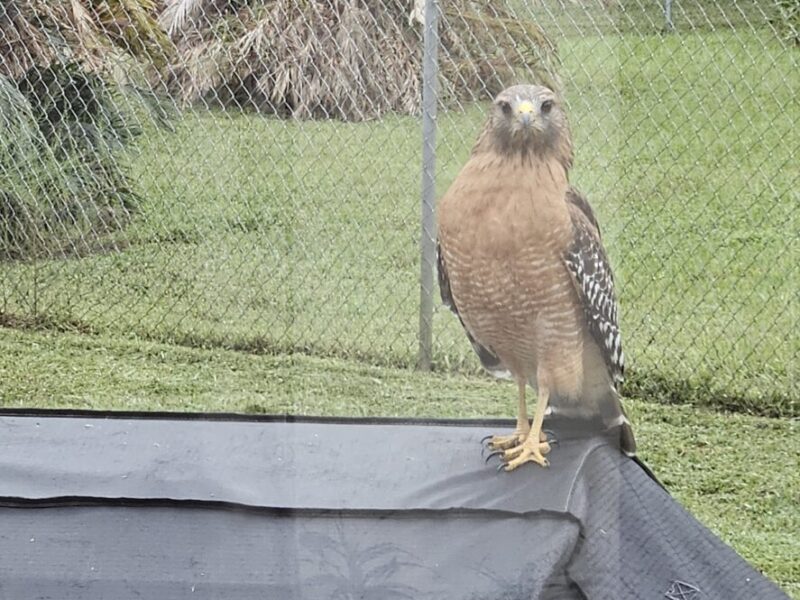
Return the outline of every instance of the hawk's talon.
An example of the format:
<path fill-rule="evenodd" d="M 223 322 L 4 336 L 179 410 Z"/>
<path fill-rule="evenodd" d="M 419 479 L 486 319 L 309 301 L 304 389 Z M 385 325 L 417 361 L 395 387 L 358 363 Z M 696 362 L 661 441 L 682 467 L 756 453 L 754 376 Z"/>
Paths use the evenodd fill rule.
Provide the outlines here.
<path fill-rule="evenodd" d="M 542 456 L 551 450 L 551 446 L 558 443 L 552 431 L 546 430 L 540 431 L 538 435 L 533 435 L 530 429 L 525 430 L 521 427 L 515 430 L 512 434 L 503 436 L 495 435 L 487 436 L 481 439 L 482 447 L 481 455 L 486 465 L 494 457 L 500 457 L 501 461 L 498 470 L 512 471 L 525 462 L 534 462 L 544 467 L 548 466 L 549 462 Z M 485 456 L 486 450 L 492 450 Z"/>
<path fill-rule="evenodd" d="M 505 450 L 522 444 L 529 434 L 529 431 L 515 430 L 511 435 L 491 435 L 487 446 L 493 450 Z"/>
<path fill-rule="evenodd" d="M 481 449 L 481 457 L 486 459 L 488 462 L 488 459 L 495 455 L 502 454 L 503 449 L 494 449 L 488 445 L 484 445 Z"/>
<path fill-rule="evenodd" d="M 543 456 L 552 450 L 548 441 L 533 442 L 530 436 L 525 441 L 512 448 L 502 451 L 502 461 L 500 467 L 507 472 L 512 471 L 527 462 L 533 462 L 545 468 L 549 466 L 549 461 Z"/>
<path fill-rule="evenodd" d="M 497 456 L 501 456 L 505 453 L 504 452 L 503 450 L 496 450 L 492 452 L 484 459 L 485 464 L 488 464 L 489 460 L 494 457 Z"/>
<path fill-rule="evenodd" d="M 524 445 L 521 445 L 513 447 L 504 451 L 503 453 L 503 459 L 506 463 L 520 455 L 524 449 Z"/>
<path fill-rule="evenodd" d="M 550 465 L 549 460 L 545 458 L 542 458 L 542 463 L 532 459 L 528 459 L 519 463 L 520 464 L 512 465 L 511 463 L 507 463 L 502 465 L 504 471 L 509 472 L 514 470 L 524 462 L 535 462 L 544 468 L 548 468 Z"/>
<path fill-rule="evenodd" d="M 549 467 L 549 461 L 543 456 L 551 450 L 547 442 L 541 442 L 533 444 L 528 441 L 520 447 L 520 451 L 516 453 L 514 458 L 506 462 L 506 471 L 511 471 L 517 468 L 527 462 L 533 462 L 545 468 Z"/>

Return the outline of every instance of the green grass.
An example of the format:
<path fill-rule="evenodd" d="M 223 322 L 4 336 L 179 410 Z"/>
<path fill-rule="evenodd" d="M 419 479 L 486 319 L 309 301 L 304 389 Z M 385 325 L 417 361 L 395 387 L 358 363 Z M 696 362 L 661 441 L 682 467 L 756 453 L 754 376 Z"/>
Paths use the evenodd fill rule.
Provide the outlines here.
<path fill-rule="evenodd" d="M 664 0 L 542 0 L 538 2 L 511 0 L 511 5 L 517 5 L 517 14 L 532 18 L 552 37 L 627 34 L 647 35 L 662 31 L 665 25 L 663 10 Z M 733 28 L 744 31 L 762 28 L 778 14 L 777 0 L 672 0 L 672 18 L 675 31 L 680 33 L 724 31 Z"/>
<path fill-rule="evenodd" d="M 190 348 L 98 335 L 22 331 L 0 327 L 0 406 L 167 411 L 227 411 L 279 414 L 435 417 L 511 417 L 515 406 L 514 386 L 484 377 L 417 373 L 404 369 L 371 366 L 355 361 L 305 356 L 261 356 L 231 350 Z M 796 598 L 800 600 L 800 511 L 800 473 L 797 468 L 800 448 L 796 422 L 631 401 L 626 405 L 634 423 L 641 454 L 680 502 L 702 522 Z"/>
<path fill-rule="evenodd" d="M 31 322 L 203 347 L 237 348 L 271 355 L 297 351 L 318 356 L 353 358 L 384 366 L 413 366 L 417 347 L 420 125 L 417 118 L 393 117 L 369 123 L 299 122 L 208 112 L 186 114 L 173 134 L 149 129 L 133 162 L 132 178 L 143 200 L 133 225 L 90 256 L 0 264 L 0 311 L 8 322 Z M 622 35 L 560 40 L 564 83 L 578 152 L 572 181 L 588 194 L 598 210 L 619 284 L 629 375 L 625 394 L 654 400 L 731 408 L 768 415 L 798 415 L 796 292 L 798 255 L 796 240 L 798 117 L 798 54 L 783 47 L 772 34 L 737 32 L 669 36 Z M 443 192 L 464 161 L 484 118 L 483 105 L 440 114 L 438 192 Z M 474 372 L 477 364 L 456 320 L 441 307 L 435 314 L 435 369 Z"/>

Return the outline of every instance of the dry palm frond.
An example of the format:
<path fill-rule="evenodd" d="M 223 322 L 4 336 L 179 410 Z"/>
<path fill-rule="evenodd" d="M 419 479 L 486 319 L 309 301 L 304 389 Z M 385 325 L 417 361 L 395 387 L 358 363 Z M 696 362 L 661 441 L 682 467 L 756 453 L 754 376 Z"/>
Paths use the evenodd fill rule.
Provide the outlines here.
<path fill-rule="evenodd" d="M 413 52 L 409 43 L 413 38 L 404 39 L 391 20 L 366 8 L 357 0 L 300 3 L 283 1 L 266 2 L 257 12 L 247 8 L 223 16 L 203 30 L 184 35 L 177 41 L 182 61 L 172 69 L 174 77 L 170 88 L 187 103 L 205 97 L 302 117 L 331 116 L 360 119 L 390 110 L 409 110 L 403 103 L 403 93 L 413 94 L 418 89 L 413 71 Z M 387 32 L 386 40 L 394 43 L 394 56 L 388 59 L 398 61 L 400 71 L 405 70 L 407 76 L 399 80 L 408 90 L 398 90 L 398 78 L 387 78 L 387 53 L 379 47 L 376 33 Z"/>
<path fill-rule="evenodd" d="M 12 79 L 20 77 L 35 65 L 49 64 L 56 55 L 56 50 L 41 27 L 30 20 L 29 15 L 21 9 L 18 2 L 12 1 L 0 3 L 0 74 Z"/>
<path fill-rule="evenodd" d="M 489 3 L 485 3 L 479 8 L 473 4 L 470 8 L 450 5 L 444 10 L 440 59 L 444 95 L 454 100 L 491 98 L 512 83 L 516 83 L 523 69 L 525 80 L 546 85 L 557 91 L 561 88 L 556 71 L 558 63 L 555 45 L 549 40 L 539 26 L 529 20 L 519 19 Z"/>
<path fill-rule="evenodd" d="M 61 63 L 78 63 L 89 71 L 110 71 L 120 53 L 137 58 L 141 63 L 157 68 L 165 64 L 174 47 L 156 20 L 157 5 L 155 0 L 108 0 L 101 2 L 90 0 L 4 0 L 0 5 L 0 73 L 16 80 L 33 67 L 48 68 L 56 58 Z"/>
<path fill-rule="evenodd" d="M 211 4 L 209 0 L 167 0 L 167 4 L 158 17 L 158 21 L 162 28 L 168 35 L 173 36 L 183 31 L 190 22 L 202 15 L 209 9 Z"/>
<path fill-rule="evenodd" d="M 422 49 L 417 0 L 170 0 L 159 18 L 163 26 L 168 28 L 178 49 L 178 61 L 170 67 L 169 90 L 185 104 L 203 100 L 248 107 L 301 118 L 332 117 L 350 120 L 373 118 L 390 111 L 416 114 L 420 109 Z M 514 18 L 510 13 L 494 8 L 490 0 L 460 0 L 446 4 L 441 26 L 441 84 L 449 99 L 484 98 L 516 80 L 521 68 L 533 69 L 537 81 L 556 84 L 553 68 L 555 51 L 536 24 Z"/>
<path fill-rule="evenodd" d="M 157 5 L 154 0 L 109 0 L 95 4 L 94 13 L 98 29 L 116 46 L 129 55 L 140 58 L 158 69 L 165 65 L 174 49 L 169 38 L 156 19 Z M 74 4 L 78 0 L 72 0 Z"/>

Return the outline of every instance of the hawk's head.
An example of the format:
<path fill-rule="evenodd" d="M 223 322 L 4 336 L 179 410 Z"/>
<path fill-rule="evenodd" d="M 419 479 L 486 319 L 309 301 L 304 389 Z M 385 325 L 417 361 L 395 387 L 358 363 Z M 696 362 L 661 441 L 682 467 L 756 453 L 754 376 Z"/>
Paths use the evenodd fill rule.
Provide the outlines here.
<path fill-rule="evenodd" d="M 517 85 L 505 89 L 495 98 L 487 126 L 490 132 L 491 141 L 495 148 L 505 153 L 513 153 L 546 155 L 552 152 L 557 154 L 568 167 L 571 162 L 571 142 L 568 124 L 559 99 L 555 93 L 547 87 L 535 85 Z"/>

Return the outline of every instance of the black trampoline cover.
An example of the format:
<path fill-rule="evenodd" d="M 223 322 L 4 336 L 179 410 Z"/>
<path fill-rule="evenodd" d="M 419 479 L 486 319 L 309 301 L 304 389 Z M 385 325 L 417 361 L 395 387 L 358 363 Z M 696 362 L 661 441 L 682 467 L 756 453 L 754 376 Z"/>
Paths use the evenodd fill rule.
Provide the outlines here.
<path fill-rule="evenodd" d="M 602 437 L 588 438 L 555 428 L 560 444 L 550 453 L 550 469 L 528 465 L 512 473 L 501 473 L 481 458 L 480 438 L 510 427 L 510 423 L 458 422 L 341 421 L 306 419 L 75 414 L 6 414 L 0 420 L 0 599 L 171 599 L 380 600 L 665 599 L 678 600 L 783 598 L 787 597 L 682 509 L 638 464 L 622 455 Z"/>

